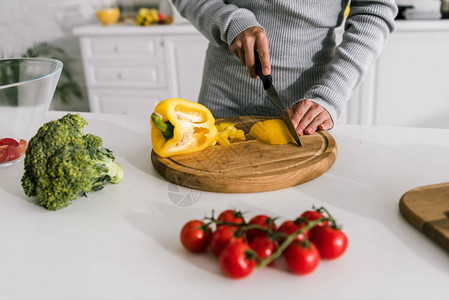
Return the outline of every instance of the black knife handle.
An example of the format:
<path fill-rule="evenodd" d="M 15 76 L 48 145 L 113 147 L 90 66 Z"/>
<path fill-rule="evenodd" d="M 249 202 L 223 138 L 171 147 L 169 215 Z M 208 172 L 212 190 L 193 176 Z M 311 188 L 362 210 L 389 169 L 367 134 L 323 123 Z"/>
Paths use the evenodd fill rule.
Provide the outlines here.
<path fill-rule="evenodd" d="M 267 90 L 271 87 L 272 83 L 272 79 L 271 75 L 264 75 L 262 71 L 262 67 L 259 56 L 258 52 L 255 48 L 254 50 L 255 64 L 256 73 L 262 81 L 263 83 L 264 89 Z"/>

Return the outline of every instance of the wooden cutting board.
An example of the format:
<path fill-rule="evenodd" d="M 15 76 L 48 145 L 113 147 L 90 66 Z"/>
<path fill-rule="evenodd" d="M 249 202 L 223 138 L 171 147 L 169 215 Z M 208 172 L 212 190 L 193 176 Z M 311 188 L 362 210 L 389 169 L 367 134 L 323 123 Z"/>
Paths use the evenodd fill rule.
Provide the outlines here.
<path fill-rule="evenodd" d="M 440 184 L 425 186 L 414 189 L 407 192 L 403 195 L 400 201 L 399 206 L 401 214 L 413 225 L 440 245 L 446 250 L 449 251 L 449 182 Z"/>
<path fill-rule="evenodd" d="M 261 192 L 281 189 L 300 184 L 313 179 L 325 173 L 335 162 L 337 155 L 337 149 L 336 142 L 328 132 L 321 131 L 314 134 L 300 137 L 304 147 L 299 147 L 295 144 L 279 145 L 269 145 L 253 139 L 249 140 L 234 142 L 228 147 L 217 145 L 208 148 L 200 152 L 163 158 L 159 156 L 152 151 L 151 156 L 153 166 L 164 178 L 176 184 L 190 188 L 213 192 L 232 193 L 244 193 Z M 215 123 L 228 122 L 234 123 L 236 128 L 241 129 L 247 134 L 255 122 L 268 118 L 262 117 L 245 116 L 217 119 Z"/>

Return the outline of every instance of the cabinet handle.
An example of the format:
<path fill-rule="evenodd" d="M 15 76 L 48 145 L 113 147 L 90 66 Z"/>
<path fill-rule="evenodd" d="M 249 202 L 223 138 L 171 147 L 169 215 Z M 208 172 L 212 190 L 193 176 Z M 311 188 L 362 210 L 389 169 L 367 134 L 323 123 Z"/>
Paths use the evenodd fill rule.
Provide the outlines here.
<path fill-rule="evenodd" d="M 119 46 L 118 45 L 114 45 L 113 47 L 113 51 L 115 52 L 119 52 Z"/>
<path fill-rule="evenodd" d="M 123 77 L 123 76 L 122 72 L 118 72 L 120 73 L 117 73 L 117 77 L 118 79 L 122 79 Z"/>

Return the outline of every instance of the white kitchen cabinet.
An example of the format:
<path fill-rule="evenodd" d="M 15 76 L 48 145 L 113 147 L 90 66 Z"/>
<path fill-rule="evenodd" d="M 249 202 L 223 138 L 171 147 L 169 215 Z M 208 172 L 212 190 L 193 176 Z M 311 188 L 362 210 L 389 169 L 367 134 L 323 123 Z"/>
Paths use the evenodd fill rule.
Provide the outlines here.
<path fill-rule="evenodd" d="M 147 27 L 127 26 L 108 26 L 94 25 L 77 28 L 74 33 L 80 37 L 81 49 L 84 69 L 88 91 L 90 110 L 96 112 L 150 115 L 158 101 L 168 98 L 179 97 L 193 101 L 197 101 L 201 83 L 204 60 L 208 41 L 191 26 L 185 25 L 151 26 Z"/>
<path fill-rule="evenodd" d="M 159 101 L 168 97 L 167 91 L 163 90 L 139 89 L 133 88 L 133 89 L 89 88 L 88 93 L 92 112 L 97 112 L 119 114 L 140 114 L 149 115 L 153 112 L 156 105 Z"/>
<path fill-rule="evenodd" d="M 203 36 L 199 34 L 195 36 L 167 36 L 165 39 L 165 44 L 168 49 L 170 49 L 169 53 L 174 56 L 170 59 L 174 62 L 176 80 L 178 89 L 177 91 L 178 95 L 171 95 L 171 97 L 179 97 L 193 101 L 197 101 L 201 85 L 202 76 L 204 63 L 208 42 Z"/>
<path fill-rule="evenodd" d="M 351 99 L 344 117 L 341 123 L 371 125 L 449 128 L 449 21 L 444 20 L 426 21 L 422 20 L 416 21 L 398 21 L 396 30 L 390 37 L 389 41 L 381 55 Z"/>

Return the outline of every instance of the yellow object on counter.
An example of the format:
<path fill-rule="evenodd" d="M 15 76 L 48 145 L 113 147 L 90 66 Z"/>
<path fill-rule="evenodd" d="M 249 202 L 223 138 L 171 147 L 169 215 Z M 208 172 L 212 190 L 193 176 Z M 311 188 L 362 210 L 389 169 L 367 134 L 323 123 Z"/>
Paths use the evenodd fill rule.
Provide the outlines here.
<path fill-rule="evenodd" d="M 162 157 L 166 157 L 183 154 L 201 151 L 208 147 L 215 139 L 218 131 L 215 125 L 215 120 L 211 112 L 204 105 L 178 98 L 162 100 L 155 108 L 154 112 L 151 117 L 151 136 L 153 148 L 156 154 Z"/>
<path fill-rule="evenodd" d="M 277 145 L 281 145 L 289 143 L 295 141 L 288 130 L 287 126 L 283 120 L 279 119 L 268 119 L 270 120 L 260 121 L 253 125 L 249 133 L 250 136 L 255 138 L 260 141 L 268 144 Z"/>
<path fill-rule="evenodd" d="M 140 8 L 138 12 L 136 19 L 136 25 L 143 26 L 148 26 L 158 22 L 160 18 L 159 19 L 159 14 L 157 10 L 155 9 Z"/>
<path fill-rule="evenodd" d="M 111 9 L 106 9 L 98 10 L 96 13 L 97 17 L 103 25 L 107 25 L 116 23 L 119 19 L 120 15 L 120 11 L 119 8 L 109 8 Z"/>

